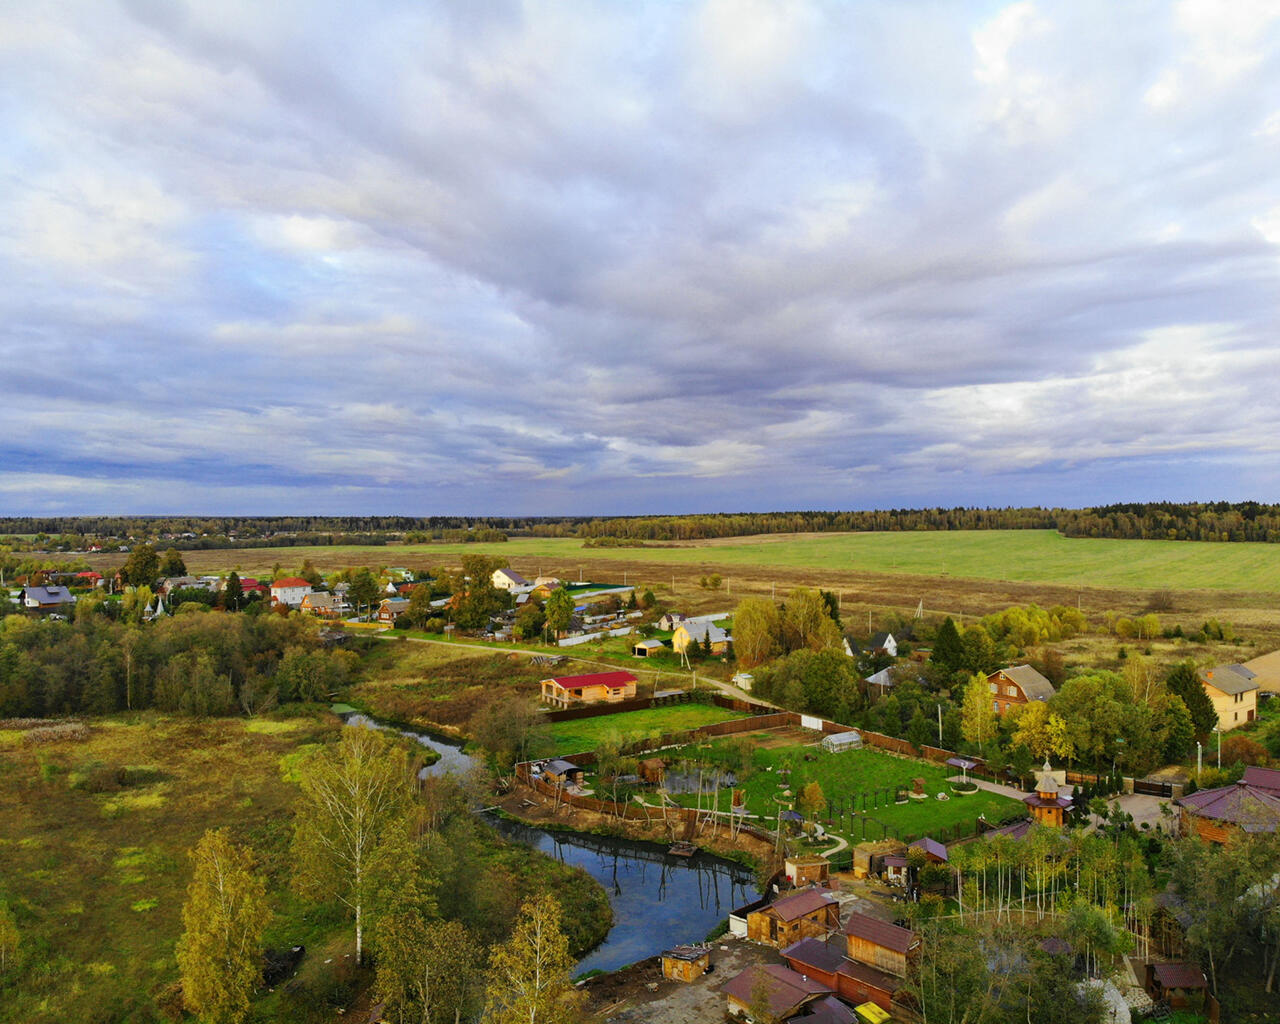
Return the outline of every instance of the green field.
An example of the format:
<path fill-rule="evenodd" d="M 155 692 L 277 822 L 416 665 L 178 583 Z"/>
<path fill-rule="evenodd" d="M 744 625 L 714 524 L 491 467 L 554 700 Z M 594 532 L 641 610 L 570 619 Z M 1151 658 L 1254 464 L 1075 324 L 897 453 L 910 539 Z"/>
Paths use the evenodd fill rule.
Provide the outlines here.
<path fill-rule="evenodd" d="M 191 565 L 229 568 L 236 563 L 245 571 L 267 572 L 275 562 L 291 567 L 310 557 L 321 569 L 354 564 L 456 564 L 465 553 L 503 556 L 526 575 L 551 567 L 593 562 L 598 576 L 601 561 L 632 566 L 629 582 L 637 582 L 635 565 L 733 568 L 760 571 L 771 567 L 883 573 L 1059 584 L 1142 588 L 1209 589 L 1280 592 L 1280 544 L 1065 538 L 1054 531 L 1026 530 L 785 535 L 739 538 L 678 547 L 584 549 L 579 539 L 516 539 L 500 544 L 435 544 L 376 547 L 289 548 L 189 553 Z"/>
<path fill-rule="evenodd" d="M 748 716 L 738 712 L 702 704 L 685 704 L 624 712 L 618 714 L 552 723 L 551 730 L 556 754 L 569 754 L 595 750 L 604 739 L 615 736 L 622 742 L 694 729 L 704 726 Z"/>
<path fill-rule="evenodd" d="M 891 834 L 907 840 L 926 835 L 940 837 L 943 830 L 959 826 L 969 835 L 980 813 L 993 822 L 1022 816 L 1022 805 L 1014 799 L 983 791 L 964 797 L 953 795 L 946 780 L 954 770 L 901 758 L 869 748 L 828 754 L 815 746 L 795 745 L 770 749 L 756 748 L 750 753 L 756 770 L 738 783 L 744 789 L 748 811 L 770 821 L 778 813 L 779 799 L 792 803 L 806 784 L 817 780 L 830 806 L 822 819 L 832 821 L 831 829 L 860 841 L 863 837 L 862 825 L 855 819 L 852 834 L 848 815 L 836 821 L 834 816 L 842 801 L 846 809 L 856 798 L 859 817 L 867 815 L 866 839 L 880 839 L 885 825 Z M 923 778 L 930 799 L 898 805 L 882 796 L 876 801 L 871 794 L 897 787 L 910 790 L 914 778 Z M 683 754 L 693 760 L 712 748 L 727 754 L 742 739 L 736 738 L 698 747 L 683 747 Z M 672 797 L 688 807 L 697 805 L 696 793 Z M 730 796 L 723 791 L 718 807 L 728 810 Z M 745 736 L 747 745 L 767 738 L 767 734 Z M 943 802 L 934 798 L 940 791 L 950 797 Z M 669 772 L 675 770 L 669 757 Z"/>

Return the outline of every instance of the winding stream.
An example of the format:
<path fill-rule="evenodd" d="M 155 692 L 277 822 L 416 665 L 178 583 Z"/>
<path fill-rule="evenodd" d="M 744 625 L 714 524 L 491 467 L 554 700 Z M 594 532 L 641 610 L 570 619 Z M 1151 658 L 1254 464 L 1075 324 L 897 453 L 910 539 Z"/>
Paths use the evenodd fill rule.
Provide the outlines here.
<path fill-rule="evenodd" d="M 579 961 L 579 971 L 612 970 L 655 954 L 675 944 L 700 941 L 730 910 L 759 898 L 752 871 L 739 864 L 702 853 L 686 859 L 669 856 L 664 846 L 638 841 L 570 832 L 552 831 L 486 814 L 484 819 L 504 837 L 523 842 L 560 861 L 583 869 L 603 885 L 613 906 L 615 924 L 603 942 Z M 396 729 L 442 755 L 436 763 L 423 769 L 423 775 L 466 771 L 474 762 L 457 741 L 429 734 Z M 354 713 L 340 715 L 345 724 L 378 728 L 393 728 L 365 715 Z"/>

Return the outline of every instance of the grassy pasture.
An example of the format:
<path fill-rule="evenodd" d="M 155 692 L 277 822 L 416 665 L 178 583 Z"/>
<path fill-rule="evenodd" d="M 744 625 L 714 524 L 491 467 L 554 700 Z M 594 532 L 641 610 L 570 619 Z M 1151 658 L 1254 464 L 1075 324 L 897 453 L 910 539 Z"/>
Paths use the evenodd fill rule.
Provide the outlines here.
<path fill-rule="evenodd" d="M 1274 593 L 1280 591 L 1280 544 L 1069 538 L 1049 530 L 1013 531 L 902 532 L 771 535 L 692 542 L 649 548 L 583 548 L 580 540 L 564 538 L 520 538 L 497 544 L 434 544 L 369 547 L 271 548 L 184 553 L 189 567 L 199 571 L 225 570 L 235 566 L 248 573 L 268 573 L 273 565 L 296 566 L 309 557 L 321 571 L 359 564 L 456 564 L 465 553 L 500 555 L 527 574 L 543 569 L 577 577 L 580 565 L 599 581 L 608 581 L 628 566 L 628 582 L 636 582 L 642 565 L 648 583 L 662 583 L 661 570 L 780 569 L 943 577 L 1097 587 L 1233 590 Z M 95 558 L 95 564 L 112 565 L 124 559 L 120 555 Z"/>
<path fill-rule="evenodd" d="M 190 875 L 187 853 L 207 827 L 230 826 L 236 839 L 254 845 L 274 892 L 287 888 L 289 820 L 296 789 L 281 776 L 280 759 L 301 742 L 319 742 L 339 727 L 330 716 L 196 722 L 145 714 L 95 722 L 87 740 L 0 749 L 0 891 L 14 910 L 21 936 L 18 988 L 6 990 L 3 1019 L 30 1021 L 149 1021 L 161 1019 L 156 1008 L 178 976 L 173 947 L 181 931 L 180 911 Z M 273 929 L 272 940 L 321 947 L 345 925 L 316 923 L 309 910 L 287 900 Z"/>
<path fill-rule="evenodd" d="M 622 741 L 689 730 L 725 721 L 746 717 L 743 713 L 708 705 L 696 704 L 686 704 L 631 711 L 597 717 L 551 723 L 550 729 L 557 754 L 577 753 L 593 750 L 606 738 L 615 735 Z"/>
<path fill-rule="evenodd" d="M 818 781 L 829 805 L 838 800 L 851 801 L 858 794 L 899 787 L 911 790 L 913 778 L 922 778 L 930 799 L 898 805 L 890 800 L 873 809 L 868 801 L 866 814 L 899 835 L 917 837 L 960 824 L 970 828 L 980 813 L 992 821 L 1006 818 L 1021 808 L 1019 801 L 984 791 L 962 797 L 952 794 L 946 779 L 954 773 L 952 769 L 901 758 L 869 748 L 830 754 L 813 745 L 795 745 L 773 748 L 762 746 L 768 734 L 746 736 L 755 770 L 741 783 L 749 812 L 771 819 L 779 812 L 777 798 L 792 802 L 809 782 Z M 696 761 L 713 748 L 725 753 L 744 739 L 736 737 L 684 748 L 674 756 Z M 672 797 L 685 806 L 697 805 L 696 793 Z M 728 810 L 730 793 L 722 791 L 718 808 Z M 866 838 L 880 838 L 879 828 L 869 825 Z M 939 792 L 948 794 L 948 801 L 934 799 Z"/>

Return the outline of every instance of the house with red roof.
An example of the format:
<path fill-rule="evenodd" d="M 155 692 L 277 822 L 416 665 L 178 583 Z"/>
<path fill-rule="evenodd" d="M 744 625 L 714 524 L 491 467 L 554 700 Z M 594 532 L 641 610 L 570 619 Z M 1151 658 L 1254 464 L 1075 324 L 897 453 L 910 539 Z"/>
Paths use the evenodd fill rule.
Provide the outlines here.
<path fill-rule="evenodd" d="M 270 589 L 272 604 L 284 604 L 292 608 L 300 608 L 303 599 L 313 591 L 310 584 L 307 580 L 297 577 L 283 577 L 272 582 Z"/>
<path fill-rule="evenodd" d="M 617 702 L 635 697 L 637 677 L 626 671 L 606 672 L 544 679 L 541 683 L 541 700 L 554 707 L 566 708 L 604 702 Z"/>

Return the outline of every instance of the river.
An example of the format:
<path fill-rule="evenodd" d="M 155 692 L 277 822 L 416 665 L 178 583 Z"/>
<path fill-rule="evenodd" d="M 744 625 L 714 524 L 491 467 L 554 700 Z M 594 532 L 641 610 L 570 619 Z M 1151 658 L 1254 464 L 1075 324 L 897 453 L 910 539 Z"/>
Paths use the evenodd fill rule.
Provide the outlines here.
<path fill-rule="evenodd" d="M 578 963 L 579 973 L 595 970 L 610 971 L 653 955 L 675 944 L 699 941 L 734 908 L 759 898 L 752 871 L 741 865 L 700 852 L 689 858 L 672 857 L 662 845 L 580 833 L 547 830 L 487 814 L 484 819 L 505 837 L 526 843 L 565 863 L 580 867 L 601 883 L 609 895 L 615 922 L 605 940 Z M 423 775 L 466 771 L 474 762 L 457 741 L 425 733 L 398 729 L 441 755 L 436 763 L 423 769 Z M 362 714 L 343 714 L 344 723 L 379 728 L 392 728 Z"/>

